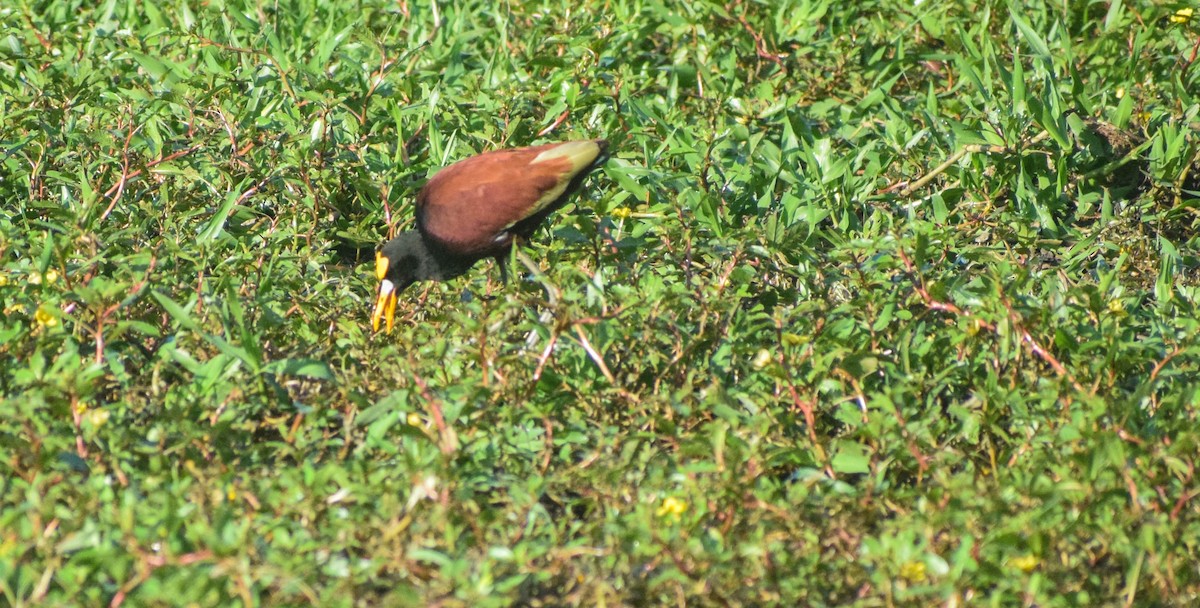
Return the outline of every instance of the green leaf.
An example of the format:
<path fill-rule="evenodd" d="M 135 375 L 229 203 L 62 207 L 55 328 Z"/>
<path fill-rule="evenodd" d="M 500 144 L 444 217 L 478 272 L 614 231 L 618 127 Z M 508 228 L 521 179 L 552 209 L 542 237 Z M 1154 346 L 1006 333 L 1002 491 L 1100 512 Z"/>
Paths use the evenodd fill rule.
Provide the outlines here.
<path fill-rule="evenodd" d="M 1022 15 L 1023 9 L 1014 3 L 1010 3 L 1008 7 L 1011 19 L 1025 41 L 1032 47 L 1033 51 L 1043 58 L 1049 60 L 1051 57 L 1050 49 L 1046 42 L 1029 24 Z"/>
<path fill-rule="evenodd" d="M 644 169 L 636 168 L 631 165 L 622 159 L 612 158 L 605 164 L 604 169 L 605 174 L 612 178 L 624 189 L 629 192 L 640 202 L 645 202 L 649 196 L 649 190 L 636 181 L 631 174 L 633 171 L 644 172 Z"/>
<path fill-rule="evenodd" d="M 271 362 L 263 369 L 272 373 L 323 380 L 334 380 L 334 373 L 325 361 L 310 359 L 283 359 Z"/>
<path fill-rule="evenodd" d="M 158 301 L 160 305 L 178 324 L 184 328 L 198 333 L 202 331 L 200 327 L 185 308 L 173 300 L 168 296 L 156 290 L 150 292 L 153 298 Z"/>
<path fill-rule="evenodd" d="M 834 471 L 843 474 L 864 474 L 870 472 L 870 458 L 867 449 L 859 443 L 848 441 L 840 441 L 835 443 L 835 447 L 831 465 Z"/>
<path fill-rule="evenodd" d="M 226 193 L 224 201 L 222 205 L 212 217 L 206 227 L 199 235 L 198 241 L 203 242 L 210 242 L 216 239 L 222 233 L 225 224 L 238 201 L 240 196 L 237 192 L 231 191 Z"/>

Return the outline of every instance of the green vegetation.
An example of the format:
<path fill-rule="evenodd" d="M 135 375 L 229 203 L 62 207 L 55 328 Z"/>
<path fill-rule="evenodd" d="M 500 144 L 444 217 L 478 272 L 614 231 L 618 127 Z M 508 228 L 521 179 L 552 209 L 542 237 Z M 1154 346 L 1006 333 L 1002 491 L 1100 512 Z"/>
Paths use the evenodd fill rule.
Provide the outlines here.
<path fill-rule="evenodd" d="M 1197 22 L 1175 7 L 1105 3 L 894 2 L 597 0 L 517 3 L 360 0 L 104 2 L 15 0 L 0 9 L 0 605 L 18 606 L 551 605 L 1192 605 L 1200 595 L 1200 433 L 1200 300 Z M 616 154 L 529 249 L 546 272 L 501 287 L 489 262 L 455 282 L 417 285 L 402 296 L 396 332 L 372 336 L 373 247 L 412 222 L 411 197 L 436 168 L 488 148 L 607 136 Z"/>

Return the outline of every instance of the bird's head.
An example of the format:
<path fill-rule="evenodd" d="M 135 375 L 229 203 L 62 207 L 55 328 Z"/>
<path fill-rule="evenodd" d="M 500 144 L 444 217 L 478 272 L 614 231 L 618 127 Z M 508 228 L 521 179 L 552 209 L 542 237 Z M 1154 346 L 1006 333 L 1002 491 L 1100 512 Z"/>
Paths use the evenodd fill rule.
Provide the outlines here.
<path fill-rule="evenodd" d="M 375 274 L 380 283 L 372 319 L 372 326 L 375 331 L 379 330 L 381 320 L 386 318 L 386 328 L 390 332 L 394 324 L 395 311 L 399 293 L 416 281 L 421 267 L 421 261 L 425 253 L 425 248 L 418 233 L 414 231 L 404 233 L 383 245 L 376 253 L 376 261 Z"/>

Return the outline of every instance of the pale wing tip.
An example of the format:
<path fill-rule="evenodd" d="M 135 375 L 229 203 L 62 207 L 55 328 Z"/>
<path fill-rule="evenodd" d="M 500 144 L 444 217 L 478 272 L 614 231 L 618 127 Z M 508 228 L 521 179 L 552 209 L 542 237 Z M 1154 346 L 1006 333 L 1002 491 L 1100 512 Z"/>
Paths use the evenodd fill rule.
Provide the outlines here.
<path fill-rule="evenodd" d="M 543 151 L 532 162 L 533 164 L 556 159 L 565 159 L 572 165 L 572 174 L 578 172 L 592 163 L 606 152 L 608 147 L 608 140 L 598 139 L 596 140 L 582 140 L 566 142 Z"/>

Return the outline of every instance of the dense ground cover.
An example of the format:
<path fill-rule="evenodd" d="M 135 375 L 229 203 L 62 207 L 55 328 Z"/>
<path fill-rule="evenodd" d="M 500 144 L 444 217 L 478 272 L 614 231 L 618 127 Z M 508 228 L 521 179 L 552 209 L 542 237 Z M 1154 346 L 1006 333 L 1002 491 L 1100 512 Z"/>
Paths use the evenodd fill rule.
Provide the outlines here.
<path fill-rule="evenodd" d="M 525 604 L 864 605 L 1191 605 L 1200 593 L 1200 485 L 1196 484 L 1200 260 L 1197 256 L 1197 25 L 1179 5 L 1069 2 L 1033 7 L 984 2 L 691 1 L 586 0 L 578 3 L 235 1 L 142 3 L 17 0 L 0 8 L 0 597 L 2 605 L 482 605 Z M 488 263 L 457 281 L 407 291 L 395 333 L 370 334 L 374 245 L 411 223 L 411 196 L 436 168 L 485 149 L 603 135 L 616 154 L 531 248 L 546 272 L 500 288 Z"/>

